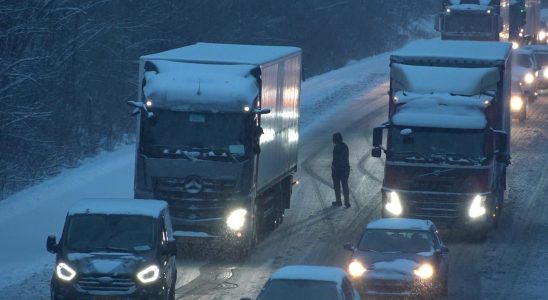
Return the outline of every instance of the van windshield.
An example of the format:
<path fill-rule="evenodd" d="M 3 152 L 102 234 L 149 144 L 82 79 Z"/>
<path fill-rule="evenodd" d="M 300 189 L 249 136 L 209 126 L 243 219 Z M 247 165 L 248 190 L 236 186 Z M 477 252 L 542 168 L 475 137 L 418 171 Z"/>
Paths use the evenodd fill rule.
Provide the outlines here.
<path fill-rule="evenodd" d="M 145 252 L 154 249 L 156 234 L 156 223 L 153 217 L 129 215 L 110 215 L 86 214 L 84 215 L 75 215 L 71 216 L 69 221 L 65 244 L 68 250 L 78 252 L 94 252 L 99 251 L 122 252 Z"/>

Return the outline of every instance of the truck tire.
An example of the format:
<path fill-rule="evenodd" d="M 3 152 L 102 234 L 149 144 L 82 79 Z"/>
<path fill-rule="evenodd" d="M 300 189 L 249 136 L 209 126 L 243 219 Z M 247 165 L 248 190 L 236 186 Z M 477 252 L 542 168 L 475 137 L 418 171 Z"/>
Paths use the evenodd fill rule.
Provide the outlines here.
<path fill-rule="evenodd" d="M 526 121 L 527 117 L 527 106 L 526 104 L 519 116 L 519 123 L 522 124 Z"/>
<path fill-rule="evenodd" d="M 250 235 L 239 245 L 237 246 L 235 256 L 236 254 L 236 259 L 242 259 L 248 256 L 252 250 L 256 245 L 258 243 L 260 230 L 261 226 L 261 221 L 258 214 L 259 210 L 257 204 L 255 204 L 253 215 L 253 222 Z"/>

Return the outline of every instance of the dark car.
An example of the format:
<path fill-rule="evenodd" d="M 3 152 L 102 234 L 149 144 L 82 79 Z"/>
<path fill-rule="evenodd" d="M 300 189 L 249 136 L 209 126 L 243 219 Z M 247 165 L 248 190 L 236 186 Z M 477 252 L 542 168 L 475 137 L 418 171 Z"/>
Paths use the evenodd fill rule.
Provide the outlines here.
<path fill-rule="evenodd" d="M 295 265 L 283 267 L 273 273 L 258 295 L 257 300 L 302 300 L 306 299 L 323 300 L 360 300 L 359 294 L 353 287 L 345 271 L 337 267 L 317 266 Z M 245 300 L 250 298 L 241 298 Z"/>
<path fill-rule="evenodd" d="M 386 218 L 369 223 L 360 238 L 357 246 L 349 244 L 345 245 L 345 249 L 352 251 L 352 256 L 348 266 L 348 271 L 352 278 L 354 284 L 361 293 L 369 296 L 372 295 L 414 297 L 412 296 L 431 297 L 446 296 L 448 292 L 448 249 L 441 240 L 434 224 L 427 220 L 396 218 Z"/>
<path fill-rule="evenodd" d="M 175 287 L 177 275 L 175 256 L 177 251 L 166 202 L 154 200 L 112 199 L 86 199 L 78 202 L 68 212 L 60 241 L 57 244 L 55 236 L 49 236 L 47 240 L 47 250 L 57 255 L 51 283 L 51 299 L 121 300 L 126 299 L 174 299 Z"/>

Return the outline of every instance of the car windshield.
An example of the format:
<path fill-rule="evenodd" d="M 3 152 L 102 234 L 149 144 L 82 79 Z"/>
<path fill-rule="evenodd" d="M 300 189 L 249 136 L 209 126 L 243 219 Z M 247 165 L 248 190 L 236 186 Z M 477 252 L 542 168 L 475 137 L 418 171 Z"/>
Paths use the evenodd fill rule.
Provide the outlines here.
<path fill-rule="evenodd" d="M 543 67 L 548 66 L 548 52 L 544 53 L 534 53 L 535 59 L 539 65 Z"/>
<path fill-rule="evenodd" d="M 305 299 L 328 300 L 342 299 L 335 282 L 312 280 L 290 280 L 276 279 L 268 282 L 262 290 L 257 299 L 258 300 L 301 300 Z"/>
<path fill-rule="evenodd" d="M 447 32 L 464 33 L 487 33 L 491 32 L 491 16 L 482 14 L 467 14 L 456 13 L 448 15 L 445 19 L 445 29 Z"/>
<path fill-rule="evenodd" d="M 517 54 L 515 57 L 515 64 L 521 67 L 528 68 L 532 68 L 532 63 L 529 55 L 525 54 Z"/>
<path fill-rule="evenodd" d="M 242 113 L 205 113 L 183 112 L 164 110 L 155 110 L 153 118 L 143 120 L 141 135 L 141 151 L 149 157 L 165 158 L 196 159 L 226 161 L 241 161 L 249 155 L 249 145 L 251 140 L 249 126 L 245 126 L 248 120 L 250 125 L 250 115 Z"/>
<path fill-rule="evenodd" d="M 359 242 L 358 250 L 363 251 L 370 251 L 388 253 L 396 253 L 400 252 L 405 253 L 416 253 L 433 251 L 433 240 L 430 232 L 426 231 L 410 230 L 399 230 L 377 229 L 367 229 Z"/>
<path fill-rule="evenodd" d="M 69 250 L 79 252 L 111 251 L 116 252 L 145 252 L 153 249 L 156 236 L 156 223 L 153 217 L 129 215 L 110 215 L 88 214 L 74 215 L 70 217 L 66 237 L 65 245 Z"/>
<path fill-rule="evenodd" d="M 485 145 L 486 135 L 484 129 L 452 129 L 420 127 L 411 128 L 398 126 L 394 126 L 390 128 L 389 139 L 388 159 L 394 161 L 419 162 L 441 163 L 467 165 L 474 165 L 486 163 L 487 159 L 485 155 Z M 456 139 L 460 142 L 455 143 Z"/>

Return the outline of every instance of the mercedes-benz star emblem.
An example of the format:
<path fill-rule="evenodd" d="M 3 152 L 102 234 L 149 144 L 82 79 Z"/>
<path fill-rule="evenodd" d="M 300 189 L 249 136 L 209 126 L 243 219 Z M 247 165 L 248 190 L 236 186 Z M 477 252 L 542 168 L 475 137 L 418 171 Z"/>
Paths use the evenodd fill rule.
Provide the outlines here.
<path fill-rule="evenodd" d="M 185 188 L 186 191 L 191 194 L 195 194 L 201 192 L 203 187 L 202 182 L 200 177 L 194 176 L 190 176 L 186 178 L 184 182 Z"/>

